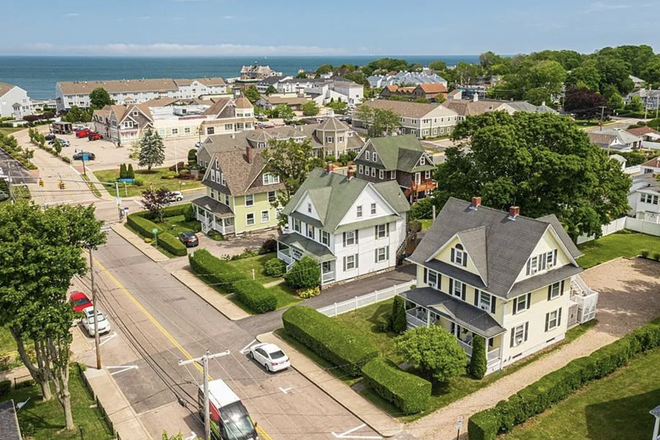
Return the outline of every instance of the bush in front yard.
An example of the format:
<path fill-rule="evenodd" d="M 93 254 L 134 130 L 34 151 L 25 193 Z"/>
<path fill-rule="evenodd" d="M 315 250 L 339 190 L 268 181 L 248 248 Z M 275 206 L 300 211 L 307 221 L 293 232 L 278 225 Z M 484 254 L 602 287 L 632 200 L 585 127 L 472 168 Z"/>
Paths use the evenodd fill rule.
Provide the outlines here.
<path fill-rule="evenodd" d="M 166 232 L 158 235 L 158 244 L 164 249 L 168 252 L 176 256 L 185 256 L 187 253 L 187 249 L 185 245 L 176 237 L 169 233 Z"/>
<path fill-rule="evenodd" d="M 499 412 L 496 408 L 492 408 L 478 413 L 469 418 L 468 427 L 469 440 L 495 440 L 498 434 L 500 422 Z"/>
<path fill-rule="evenodd" d="M 277 298 L 259 283 L 253 280 L 241 280 L 233 283 L 233 290 L 238 300 L 253 311 L 260 314 L 275 310 L 277 306 Z"/>
<path fill-rule="evenodd" d="M 137 213 L 131 214 L 127 217 L 127 224 L 137 231 L 141 235 L 145 237 L 153 237 L 153 233 L 152 230 L 156 227 L 159 231 L 159 236 L 161 230 L 157 225 L 148 219 L 140 215 L 142 213 Z"/>
<path fill-rule="evenodd" d="M 487 358 L 484 338 L 476 334 L 473 341 L 469 370 L 470 375 L 476 379 L 481 379 L 485 376 L 487 369 Z"/>
<path fill-rule="evenodd" d="M 361 368 L 378 354 L 376 348 L 369 339 L 339 322 L 322 314 L 314 309 L 302 306 L 293 306 L 283 313 L 282 320 L 287 334 L 327 361 L 338 367 L 350 376 L 356 377 L 361 374 Z"/>
<path fill-rule="evenodd" d="M 274 258 L 267 261 L 264 266 L 265 273 L 269 276 L 274 277 L 280 277 L 285 274 L 286 268 L 286 264 L 282 259 Z"/>
<path fill-rule="evenodd" d="M 304 289 L 319 286 L 320 282 L 321 270 L 316 261 L 311 258 L 306 256 L 294 264 L 289 272 L 284 275 L 285 282 L 291 287 L 295 289 Z"/>
<path fill-rule="evenodd" d="M 368 386 L 384 399 L 391 402 L 405 414 L 414 414 L 425 410 L 428 406 L 432 390 L 432 384 L 428 381 L 399 369 L 391 360 L 380 357 L 377 357 L 366 364 L 362 369 L 363 376 Z"/>
<path fill-rule="evenodd" d="M 391 321 L 391 328 L 395 333 L 402 334 L 407 328 L 407 322 L 405 308 L 405 302 L 403 298 L 397 295 L 394 298 L 392 306 Z"/>
<path fill-rule="evenodd" d="M 300 298 L 305 299 L 311 298 L 319 295 L 320 294 L 320 290 L 319 286 L 311 288 L 298 290 L 297 293 Z"/>
<path fill-rule="evenodd" d="M 190 265 L 194 273 L 208 284 L 212 285 L 222 292 L 227 293 L 231 293 L 233 283 L 247 278 L 245 275 L 238 271 L 226 261 L 220 259 L 214 256 L 204 249 L 201 249 L 189 254 L 189 259 Z"/>

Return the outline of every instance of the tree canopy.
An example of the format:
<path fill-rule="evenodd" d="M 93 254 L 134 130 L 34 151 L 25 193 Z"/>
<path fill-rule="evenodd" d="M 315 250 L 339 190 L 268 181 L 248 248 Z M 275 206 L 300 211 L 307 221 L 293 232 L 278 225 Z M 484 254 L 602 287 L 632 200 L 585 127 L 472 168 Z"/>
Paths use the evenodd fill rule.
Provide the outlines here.
<path fill-rule="evenodd" d="M 369 137 L 381 137 L 387 134 L 391 134 L 397 129 L 401 127 L 401 117 L 396 113 L 390 110 L 374 108 L 366 105 L 361 105 L 355 110 L 354 118 L 364 122 L 367 126 Z"/>
<path fill-rule="evenodd" d="M 303 182 L 312 168 L 314 160 L 313 147 L 309 139 L 305 139 L 302 143 L 298 143 L 295 139 L 279 140 L 272 139 L 269 143 L 269 148 L 263 151 L 262 156 L 268 161 L 267 170 L 280 176 L 283 180 L 286 190 L 285 194 L 281 195 L 277 202 L 281 206 L 287 205 L 290 196 L 295 193 Z"/>
<path fill-rule="evenodd" d="M 318 106 L 315 101 L 310 100 L 310 101 L 305 102 L 302 107 L 303 115 L 306 116 L 314 116 L 318 115 L 320 110 Z"/>
<path fill-rule="evenodd" d="M 91 110 L 101 109 L 107 105 L 113 105 L 115 102 L 111 98 L 108 92 L 104 88 L 100 87 L 95 89 L 91 92 L 89 96 L 90 100 L 90 106 Z"/>
<path fill-rule="evenodd" d="M 140 141 L 139 166 L 147 166 L 149 171 L 154 166 L 159 166 L 163 164 L 165 160 L 165 147 L 162 138 L 155 130 L 147 129 L 143 135 L 142 139 Z"/>
<path fill-rule="evenodd" d="M 251 85 L 244 91 L 244 95 L 250 102 L 254 104 L 260 98 L 260 94 L 257 89 L 255 85 Z"/>
<path fill-rule="evenodd" d="M 565 111 L 574 114 L 577 119 L 586 119 L 588 120 L 600 118 L 602 113 L 606 117 L 609 113 L 607 98 L 587 88 L 568 88 L 565 93 L 564 106 Z"/>
<path fill-rule="evenodd" d="M 626 214 L 629 208 L 627 200 L 630 180 L 613 161 L 608 160 L 605 151 L 590 142 L 587 134 L 568 118 L 549 114 L 490 112 L 482 115 L 469 117 L 458 125 L 451 137 L 460 144 L 446 150 L 446 162 L 439 166 L 435 176 L 438 182 L 437 199 L 441 205 L 451 196 L 470 201 L 471 196 L 481 196 L 484 205 L 503 210 L 512 205 L 520 206 L 522 215 L 535 218 L 551 214 L 556 214 L 573 240 L 582 234 L 601 236 L 601 226 Z"/>

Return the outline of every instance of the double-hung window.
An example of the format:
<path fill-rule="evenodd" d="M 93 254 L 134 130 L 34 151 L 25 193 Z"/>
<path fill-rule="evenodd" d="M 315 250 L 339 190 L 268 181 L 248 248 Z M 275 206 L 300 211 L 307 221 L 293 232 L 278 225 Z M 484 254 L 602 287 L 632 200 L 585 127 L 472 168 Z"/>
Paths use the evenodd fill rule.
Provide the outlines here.
<path fill-rule="evenodd" d="M 378 161 L 378 154 L 379 153 L 375 152 L 373 154 L 373 161 L 376 162 Z"/>
<path fill-rule="evenodd" d="M 255 224 L 255 222 L 254 213 L 248 213 L 246 216 L 246 225 L 251 226 Z"/>
<path fill-rule="evenodd" d="M 353 254 L 355 255 L 349 255 L 344 257 L 343 261 L 344 267 L 344 271 L 356 269 L 358 266 L 358 254 Z"/>
<path fill-rule="evenodd" d="M 434 271 L 430 270 L 427 269 L 427 276 L 426 283 L 431 287 L 437 289 L 439 289 L 440 283 L 440 274 Z"/>
<path fill-rule="evenodd" d="M 461 298 L 463 298 L 463 293 L 465 289 L 465 284 L 462 282 L 457 280 L 453 280 L 451 292 L 452 295 Z"/>
<path fill-rule="evenodd" d="M 307 211 L 308 213 L 312 213 L 312 205 L 309 201 L 307 204 Z"/>
<path fill-rule="evenodd" d="M 477 306 L 481 309 L 491 313 L 495 312 L 496 301 L 494 297 L 488 293 L 476 290 L 475 295 L 478 300 Z"/>
<path fill-rule="evenodd" d="M 517 314 L 529 309 L 531 301 L 531 293 L 520 296 L 514 299 L 513 306 L 513 314 Z"/>
<path fill-rule="evenodd" d="M 365 160 L 370 161 L 370 151 L 365 151 Z"/>
<path fill-rule="evenodd" d="M 511 329 L 511 339 L 510 346 L 515 347 L 520 345 L 526 341 L 528 336 L 528 321 L 515 327 Z"/>
<path fill-rule="evenodd" d="M 358 205 L 357 208 L 357 213 L 356 213 L 358 218 L 361 218 L 363 214 L 363 207 L 360 205 Z"/>
<path fill-rule="evenodd" d="M 357 230 L 355 231 L 348 231 L 343 233 L 343 241 L 344 247 L 351 246 L 357 244 L 358 242 Z"/>
<path fill-rule="evenodd" d="M 451 249 L 451 259 L 452 263 L 463 266 L 467 266 L 467 255 L 462 245 L 459 242 L 455 247 Z"/>
<path fill-rule="evenodd" d="M 270 212 L 267 210 L 263 210 L 265 211 L 261 211 L 261 223 L 268 223 L 270 220 Z"/>
<path fill-rule="evenodd" d="M 390 178 L 391 180 L 395 180 L 396 178 L 396 172 L 397 171 L 394 170 L 390 171 Z"/>
<path fill-rule="evenodd" d="M 384 247 L 375 249 L 375 262 L 378 263 L 385 261 L 389 258 L 389 246 Z"/>
<path fill-rule="evenodd" d="M 383 170 L 379 170 L 379 179 L 381 179 L 381 180 L 385 178 L 385 171 Z"/>
<path fill-rule="evenodd" d="M 245 196 L 245 206 L 253 206 L 254 204 L 254 196 L 253 194 L 249 194 Z"/>
<path fill-rule="evenodd" d="M 359 165 L 358 168 L 358 174 L 364 174 L 364 167 L 363 165 Z"/>
<path fill-rule="evenodd" d="M 557 298 L 563 294 L 563 282 L 558 282 L 548 286 L 548 301 L 553 300 Z"/>
<path fill-rule="evenodd" d="M 371 171 L 371 177 L 376 177 L 376 168 L 373 168 L 372 166 Z"/>
<path fill-rule="evenodd" d="M 301 222 L 299 219 L 295 219 L 294 217 L 293 222 L 293 227 L 294 231 L 299 232 L 301 232 Z"/>
<path fill-rule="evenodd" d="M 431 171 L 429 170 L 428 169 L 425 173 L 425 179 L 427 179 L 427 180 L 431 178 Z"/>
<path fill-rule="evenodd" d="M 315 235 L 314 230 L 314 226 L 310 225 L 312 224 L 307 224 L 307 229 L 306 234 L 308 238 L 314 239 Z"/>
<path fill-rule="evenodd" d="M 321 231 L 321 241 L 323 245 L 329 246 L 330 244 L 330 235 L 329 233 L 325 231 Z"/>
<path fill-rule="evenodd" d="M 550 331 L 555 329 L 561 325 L 561 313 L 562 309 L 561 308 L 550 312 L 546 314 L 545 329 L 546 332 Z"/>
<path fill-rule="evenodd" d="M 387 237 L 388 231 L 388 224 L 384 224 L 382 225 L 377 225 L 375 228 L 375 233 L 376 239 L 379 239 Z"/>
<path fill-rule="evenodd" d="M 276 200 L 276 192 L 274 191 L 269 191 L 268 194 L 268 202 L 271 203 L 275 202 Z"/>
<path fill-rule="evenodd" d="M 539 270 L 539 258 L 538 256 L 534 256 L 529 259 L 527 263 L 527 267 L 526 274 L 528 275 L 532 275 L 538 272 Z"/>
<path fill-rule="evenodd" d="M 376 203 L 371 203 L 370 207 L 370 211 L 371 215 L 375 215 L 376 213 L 377 207 Z"/>

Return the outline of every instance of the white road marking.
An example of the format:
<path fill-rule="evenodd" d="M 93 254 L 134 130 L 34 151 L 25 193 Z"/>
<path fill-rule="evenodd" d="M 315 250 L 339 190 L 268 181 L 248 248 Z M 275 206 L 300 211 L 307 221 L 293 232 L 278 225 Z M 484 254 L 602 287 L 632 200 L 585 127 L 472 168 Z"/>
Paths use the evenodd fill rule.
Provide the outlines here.
<path fill-rule="evenodd" d="M 191 432 L 191 436 L 185 438 L 185 440 L 193 440 L 197 438 L 197 436 L 195 432 Z"/>
<path fill-rule="evenodd" d="M 137 200 L 133 200 L 139 207 L 144 208 L 144 205 Z"/>
<path fill-rule="evenodd" d="M 140 368 L 136 365 L 126 365 L 122 366 L 106 366 L 105 368 L 109 370 L 112 369 L 118 369 L 118 371 L 115 371 L 109 374 L 113 375 L 117 374 L 130 370 L 136 369 Z"/>
<path fill-rule="evenodd" d="M 73 171 L 79 175 L 81 174 L 80 172 L 75 169 L 71 164 L 70 167 Z"/>
<path fill-rule="evenodd" d="M 290 387 L 285 389 L 281 387 L 279 387 L 280 391 L 284 393 L 284 394 L 288 394 L 288 390 L 289 391 L 294 387 Z"/>
<path fill-rule="evenodd" d="M 363 428 L 366 427 L 366 423 L 359 426 L 351 429 L 339 434 L 332 432 L 332 434 L 335 438 L 348 439 L 382 439 L 382 436 L 362 436 L 358 435 L 352 436 L 350 434 Z"/>
<path fill-rule="evenodd" d="M 254 338 L 251 342 L 238 352 L 242 353 L 240 354 L 245 354 L 248 350 L 257 340 L 255 339 Z"/>
<path fill-rule="evenodd" d="M 115 333 L 113 333 L 101 341 L 99 345 L 101 346 L 112 339 L 118 335 Z"/>

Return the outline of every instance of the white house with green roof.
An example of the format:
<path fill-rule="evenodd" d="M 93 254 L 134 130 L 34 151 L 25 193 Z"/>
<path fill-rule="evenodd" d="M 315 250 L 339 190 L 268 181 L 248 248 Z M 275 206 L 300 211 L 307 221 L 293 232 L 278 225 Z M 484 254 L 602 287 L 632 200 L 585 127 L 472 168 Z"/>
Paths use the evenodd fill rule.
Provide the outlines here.
<path fill-rule="evenodd" d="M 383 271 L 396 266 L 397 252 L 405 239 L 406 229 L 406 215 L 411 207 L 396 181 L 374 183 L 355 178 L 352 171 L 346 176 L 332 172 L 331 165 L 328 170 L 314 169 L 285 207 L 282 213 L 288 216 L 288 233 L 278 237 L 278 257 L 286 262 L 289 270 L 297 260 L 307 256 L 315 259 L 322 268 L 321 284 L 325 285 Z"/>

